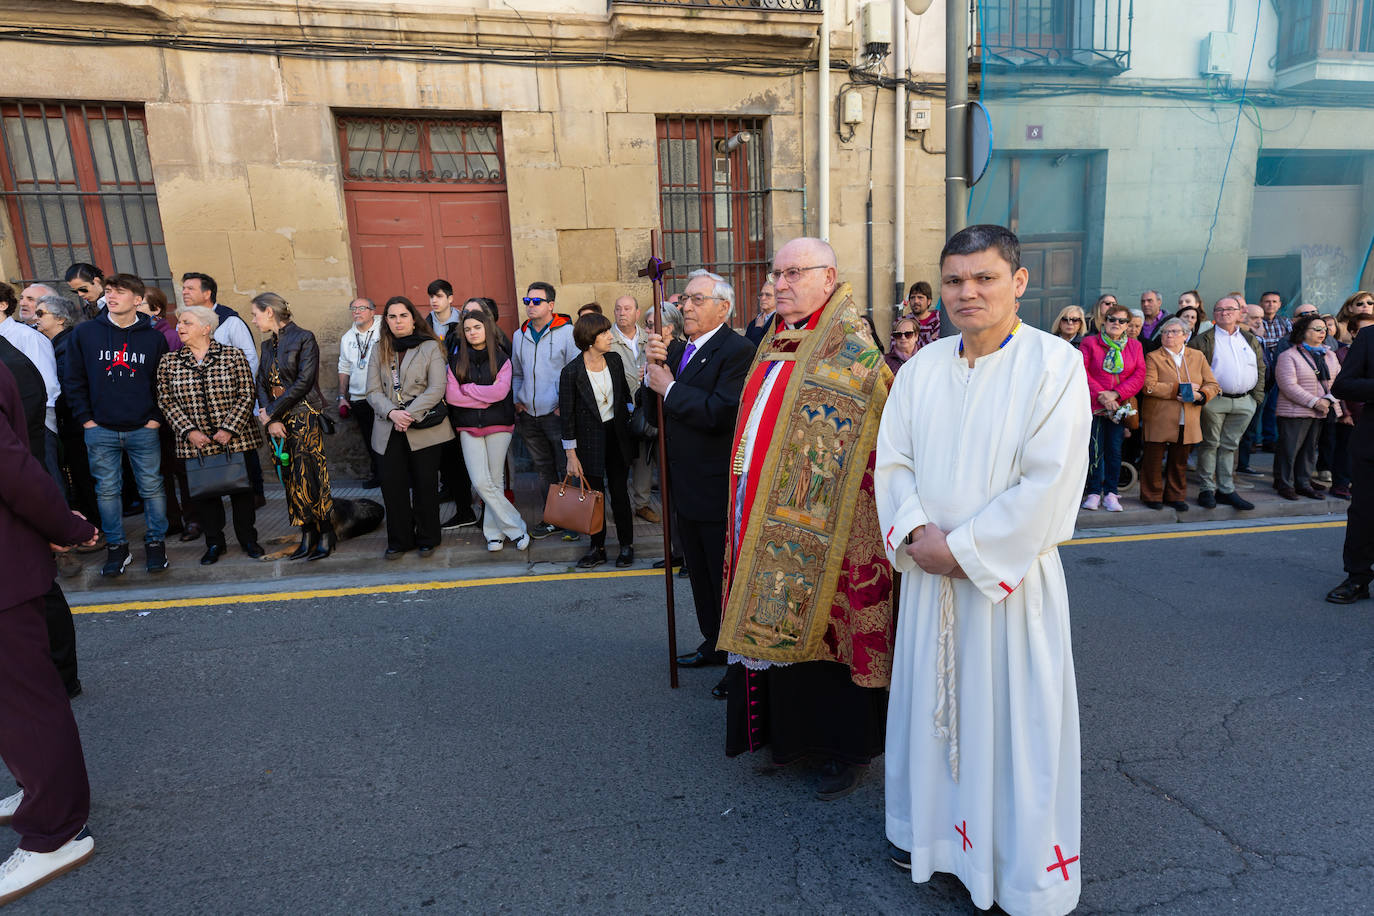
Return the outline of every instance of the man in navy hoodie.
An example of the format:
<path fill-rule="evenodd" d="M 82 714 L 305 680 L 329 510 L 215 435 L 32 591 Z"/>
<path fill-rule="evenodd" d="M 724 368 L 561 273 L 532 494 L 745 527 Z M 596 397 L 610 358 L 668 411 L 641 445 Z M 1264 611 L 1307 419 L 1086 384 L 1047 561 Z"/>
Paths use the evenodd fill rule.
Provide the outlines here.
<path fill-rule="evenodd" d="M 145 511 L 146 569 L 156 573 L 168 568 L 164 540 L 167 527 L 165 496 L 160 468 L 159 428 L 161 420 L 156 397 L 156 370 L 158 361 L 168 350 L 166 339 L 147 316 L 136 311 L 146 292 L 142 280 L 127 274 L 117 274 L 105 279 L 106 312 L 77 326 L 72 333 L 66 362 L 63 389 L 76 421 L 82 423 L 101 516 L 101 527 L 107 540 L 107 561 L 101 569 L 101 576 L 120 576 L 131 560 L 122 520 L 122 457 L 127 455 Z"/>

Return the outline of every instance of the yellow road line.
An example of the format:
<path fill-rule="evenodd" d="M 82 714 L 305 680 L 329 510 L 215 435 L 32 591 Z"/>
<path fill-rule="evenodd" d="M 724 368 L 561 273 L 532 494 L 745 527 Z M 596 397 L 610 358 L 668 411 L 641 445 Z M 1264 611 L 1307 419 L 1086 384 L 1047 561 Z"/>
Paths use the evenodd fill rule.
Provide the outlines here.
<path fill-rule="evenodd" d="M 163 599 L 143 602 L 73 605 L 73 614 L 92 614 L 128 611 L 319 599 L 323 598 L 436 591 L 478 587 L 594 579 L 662 577 L 663 571 L 650 569 L 592 573 L 564 573 L 500 577 L 454 581 L 438 581 L 355 586 L 299 591 L 286 591 L 194 598 Z M 1242 534 L 1268 533 L 1345 527 L 1345 521 L 1334 521 L 1235 528 L 1226 528 L 1084 538 L 1065 542 L 1063 547 Z"/>
<path fill-rule="evenodd" d="M 609 572 L 593 574 L 581 573 L 569 573 L 500 577 L 455 581 L 439 581 L 343 587 L 302 591 L 289 591 L 194 598 L 182 598 L 108 604 L 72 605 L 73 614 L 107 613 L 134 610 L 143 610 L 281 601 L 305 600 L 321 598 L 434 591 L 486 586 L 608 578 L 663 577 L 663 571 L 650 569 Z"/>
<path fill-rule="evenodd" d="M 1134 542 L 1139 541 L 1192 538 L 1208 536 L 1265 533 L 1346 527 L 1344 521 L 1329 522 L 1298 523 L 1267 526 L 1198 530 L 1131 535 L 1107 536 L 1077 539 L 1065 542 L 1062 546 Z"/>

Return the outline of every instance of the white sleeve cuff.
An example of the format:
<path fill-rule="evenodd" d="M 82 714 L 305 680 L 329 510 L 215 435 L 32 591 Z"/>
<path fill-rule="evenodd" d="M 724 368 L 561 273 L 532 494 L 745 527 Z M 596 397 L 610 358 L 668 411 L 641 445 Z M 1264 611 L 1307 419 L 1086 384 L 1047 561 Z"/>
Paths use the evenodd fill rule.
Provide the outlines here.
<path fill-rule="evenodd" d="M 570 449 L 577 449 L 577 439 L 569 440 L 565 439 L 560 441 L 562 441 L 562 445 L 565 450 Z"/>

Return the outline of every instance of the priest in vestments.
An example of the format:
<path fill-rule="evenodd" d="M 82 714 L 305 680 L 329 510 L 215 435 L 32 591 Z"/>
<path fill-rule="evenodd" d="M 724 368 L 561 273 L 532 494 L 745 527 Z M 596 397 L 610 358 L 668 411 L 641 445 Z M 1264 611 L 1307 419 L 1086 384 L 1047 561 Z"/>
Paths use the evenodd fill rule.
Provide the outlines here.
<path fill-rule="evenodd" d="M 1064 914 L 1076 907 L 1081 889 L 1079 728 L 1066 583 L 1056 546 L 1072 536 L 1087 463 L 1091 407 L 1081 355 L 1067 342 L 1021 323 L 1016 311 L 1028 280 L 1015 234 L 999 226 L 973 226 L 952 236 L 941 255 L 942 297 L 946 313 L 961 333 L 925 346 L 897 373 L 877 443 L 876 495 L 887 555 L 903 577 L 886 744 L 886 830 L 893 860 L 921 883 L 937 871 L 956 874 L 980 909 L 999 905 L 1010 914 Z"/>
<path fill-rule="evenodd" d="M 864 766 L 882 752 L 893 633 L 890 566 L 884 554 L 873 496 L 874 447 L 891 374 L 846 285 L 838 282 L 835 252 L 822 240 L 801 237 L 781 247 L 774 260 L 777 317 L 760 345 L 742 395 L 732 451 L 724 605 L 718 648 L 728 653 L 727 755 L 771 747 L 773 762 L 780 766 L 813 754 L 822 761 L 818 797 L 829 801 L 854 791 Z"/>

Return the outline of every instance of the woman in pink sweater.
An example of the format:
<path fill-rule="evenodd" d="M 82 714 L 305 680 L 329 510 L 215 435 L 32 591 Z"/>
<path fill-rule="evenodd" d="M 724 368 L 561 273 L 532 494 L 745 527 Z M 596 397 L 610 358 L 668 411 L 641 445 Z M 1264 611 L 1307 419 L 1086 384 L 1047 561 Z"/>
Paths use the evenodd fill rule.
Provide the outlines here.
<path fill-rule="evenodd" d="M 1123 511 L 1117 493 L 1125 428 L 1122 424 L 1130 410 L 1127 402 L 1138 394 L 1143 386 L 1146 373 L 1143 351 L 1140 342 L 1127 336 L 1130 314 L 1126 307 L 1117 304 L 1108 306 L 1098 332 L 1084 337 L 1080 346 L 1087 374 L 1093 414 L 1091 453 L 1087 491 L 1082 508 L 1092 510 Z"/>
<path fill-rule="evenodd" d="M 1319 316 L 1311 315 L 1296 320 L 1289 341 L 1291 346 L 1279 354 L 1276 361 L 1278 436 L 1274 464 L 1275 487 L 1280 497 L 1295 501 L 1301 496 L 1324 500 L 1323 487 L 1312 480 L 1320 437 L 1325 423 L 1339 417 L 1342 412 L 1341 403 L 1330 394 L 1331 386 L 1341 367 L 1336 356 L 1326 345 L 1327 326 Z"/>
<path fill-rule="evenodd" d="M 505 495 L 503 481 L 505 462 L 515 424 L 515 412 L 511 384 L 512 371 L 509 356 L 501 347 L 495 324 L 488 313 L 474 310 L 464 314 L 461 326 L 464 343 L 451 360 L 445 400 L 451 407 L 451 417 L 473 486 L 485 504 L 482 523 L 488 550 L 494 552 L 503 549 L 507 537 L 522 551 L 528 546 L 529 536 L 523 519 Z"/>

